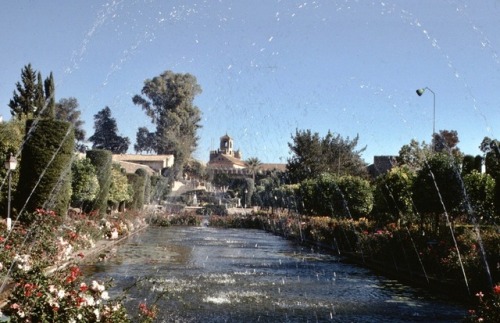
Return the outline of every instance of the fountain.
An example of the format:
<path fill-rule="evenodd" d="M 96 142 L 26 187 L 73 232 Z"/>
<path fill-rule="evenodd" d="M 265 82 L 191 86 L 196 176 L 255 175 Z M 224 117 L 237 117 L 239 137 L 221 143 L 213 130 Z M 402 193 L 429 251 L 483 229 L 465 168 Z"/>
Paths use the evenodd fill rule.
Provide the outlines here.
<path fill-rule="evenodd" d="M 204 111 L 204 128 L 200 129 L 200 147 L 208 147 L 214 132 L 224 128 L 241 137 L 240 142 L 249 148 L 249 153 L 267 159 L 286 158 L 287 140 L 294 128 L 310 128 L 321 131 L 332 128 L 341 133 L 360 133 L 362 140 L 371 141 L 367 153 L 374 155 L 376 151 L 395 154 L 401 146 L 400 140 L 428 138 L 431 110 L 425 101 L 413 98 L 416 86 L 427 84 L 439 95 L 440 105 L 432 110 L 432 127 L 461 127 L 465 152 L 474 151 L 479 144 L 478 131 L 494 137 L 494 111 L 488 111 L 488 104 L 497 106 L 497 99 L 487 95 L 498 87 L 497 69 L 500 62 L 489 20 L 480 19 L 481 15 L 498 11 L 493 0 L 480 5 L 466 2 L 434 4 L 435 9 L 419 5 L 382 1 L 367 3 L 314 1 L 291 4 L 279 1 L 247 7 L 233 1 L 213 3 L 191 1 L 181 5 L 150 0 L 130 2 L 116 1 L 81 8 L 84 29 L 71 36 L 79 45 L 72 44 L 68 62 L 41 63 L 62 73 L 58 86 L 64 94 L 76 95 L 82 100 L 83 116 L 89 121 L 96 106 L 124 107 L 117 119 L 132 139 L 143 117 L 130 102 L 131 95 L 141 89 L 129 77 L 139 82 L 164 69 L 188 71 L 198 76 L 205 91 L 197 103 Z M 340 263 L 340 237 L 329 242 L 336 247 L 337 257 L 319 254 L 258 231 L 218 230 L 206 226 L 202 228 L 152 229 L 124 244 L 109 262 L 88 265 L 87 272 L 94 277 L 112 276 L 119 283 L 113 293 L 131 285 L 130 278 L 139 279 L 141 289 L 134 290 L 134 298 L 157 299 L 163 310 L 161 317 L 210 321 L 251 319 L 256 320 L 376 321 L 397 320 L 394 313 L 403 313 L 409 318 L 432 320 L 440 312 L 451 321 L 463 314 L 462 307 L 421 295 L 426 293 L 373 275 L 370 271 Z M 429 240 L 425 250 L 416 247 L 426 236 L 416 237 L 410 233 L 410 227 L 403 224 L 401 239 L 408 239 L 402 263 L 393 259 L 394 266 L 417 264 L 423 284 L 432 285 L 430 269 L 422 254 L 440 242 Z M 459 169 L 454 170 L 460 179 L 466 215 L 471 219 L 472 233 L 490 289 L 494 284 L 479 219 L 470 206 L 469 195 Z M 452 211 L 445 206 L 443 191 L 431 170 L 430 174 L 442 207 L 442 212 L 466 289 L 473 294 L 463 252 L 455 234 Z M 449 28 L 460 30 L 460 35 L 473 41 L 465 45 L 454 37 L 447 39 L 447 29 L 436 23 L 438 10 L 452 21 Z M 378 120 L 383 120 L 392 127 L 377 128 Z M 52 158 L 36 180 L 40 184 Z M 306 236 L 298 218 L 300 241 Z M 12 268 L 8 268 L 2 284 L 3 290 Z M 7 176 L 0 181 L 0 192 L 5 187 Z M 351 226 L 358 238 L 365 233 Z M 20 159 L 23 142 L 14 155 Z M 393 198 L 399 193 L 386 186 Z M 193 194 L 193 205 L 198 206 L 198 196 Z M 83 80 L 89 80 L 90 87 L 81 86 Z M 352 221 L 350 205 L 344 206 Z M 484 68 L 468 68 L 478 62 Z M 361 249 L 361 257 L 365 263 L 365 250 Z M 46 26 L 38 20 L 34 27 Z M 21 214 L 29 198 L 16 214 Z M 26 238 L 39 229 L 33 227 Z M 34 57 L 22 56 L 28 63 Z M 414 217 L 421 215 L 416 207 Z M 169 48 L 156 46 L 169 43 Z"/>

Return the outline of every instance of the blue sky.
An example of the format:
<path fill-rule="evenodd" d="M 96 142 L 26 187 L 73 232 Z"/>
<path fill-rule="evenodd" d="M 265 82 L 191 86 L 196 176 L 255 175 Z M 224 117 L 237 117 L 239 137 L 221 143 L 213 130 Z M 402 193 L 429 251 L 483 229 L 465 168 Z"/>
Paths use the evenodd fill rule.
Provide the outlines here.
<path fill-rule="evenodd" d="M 428 87 L 436 93 L 436 130 L 446 129 L 458 131 L 461 151 L 474 155 L 479 153 L 478 146 L 484 137 L 500 138 L 498 126 L 500 119 L 500 33 L 500 0 L 475 1 L 338 1 L 232 0 L 178 1 L 174 0 L 52 1 L 21 0 L 1 3 L 0 11 L 0 116 L 10 119 L 8 103 L 24 65 L 30 63 L 46 77 L 52 70 L 56 81 L 56 99 L 74 97 L 78 99 L 88 137 L 93 134 L 93 115 L 106 106 L 110 107 L 121 134 L 127 136 L 134 142 L 137 128 L 143 126 L 153 127 L 141 109 L 132 104 L 131 97 L 140 93 L 144 80 L 158 75 L 166 70 L 195 75 L 204 92 L 194 101 L 203 114 L 199 146 L 194 157 L 207 162 L 210 150 L 218 147 L 219 138 L 226 133 L 233 137 L 244 158 L 257 157 L 264 162 L 285 162 L 290 155 L 288 145 L 296 129 L 310 129 L 323 135 L 329 130 L 344 137 L 360 136 L 360 147 L 368 146 L 362 156 L 369 164 L 375 155 L 393 155 L 412 139 L 430 142 L 433 122 L 433 97 L 430 91 L 419 97 L 414 93 L 417 88 Z"/>

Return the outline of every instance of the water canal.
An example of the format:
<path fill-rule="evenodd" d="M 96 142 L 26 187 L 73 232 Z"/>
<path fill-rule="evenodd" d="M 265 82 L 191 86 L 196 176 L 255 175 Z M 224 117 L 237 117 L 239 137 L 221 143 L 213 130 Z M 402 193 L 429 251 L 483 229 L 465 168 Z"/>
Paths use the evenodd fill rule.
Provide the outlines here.
<path fill-rule="evenodd" d="M 145 300 L 150 303 L 156 301 L 159 308 L 159 322 L 457 322 L 465 315 L 466 309 L 462 306 L 430 296 L 423 291 L 399 284 L 395 281 L 374 274 L 369 270 L 340 262 L 335 256 L 320 253 L 259 230 L 220 229 L 204 227 L 174 227 L 168 228 L 150 227 L 117 247 L 106 261 L 84 265 L 84 271 L 94 279 L 113 278 L 115 296 L 127 289 L 128 297 L 133 301 Z"/>

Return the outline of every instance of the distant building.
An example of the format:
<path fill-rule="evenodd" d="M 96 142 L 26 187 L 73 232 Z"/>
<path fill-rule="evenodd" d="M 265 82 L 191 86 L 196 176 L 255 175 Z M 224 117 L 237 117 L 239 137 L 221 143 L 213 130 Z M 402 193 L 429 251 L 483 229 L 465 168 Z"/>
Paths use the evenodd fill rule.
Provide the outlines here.
<path fill-rule="evenodd" d="M 234 143 L 232 138 L 226 134 L 220 138 L 220 145 L 218 150 L 214 150 L 210 151 L 209 160 L 207 164 L 207 171 L 214 173 L 222 173 L 238 175 L 245 175 L 246 173 L 245 169 L 247 164 L 242 160 L 240 150 L 234 151 Z"/>
<path fill-rule="evenodd" d="M 248 171 L 246 162 L 242 160 L 242 155 L 240 150 L 234 150 L 234 143 L 232 138 L 226 134 L 220 138 L 220 142 L 219 149 L 210 152 L 209 160 L 206 166 L 208 171 L 214 173 L 223 173 L 231 175 L 248 176 L 252 174 Z M 263 163 L 259 168 L 259 172 L 266 171 L 276 170 L 281 171 L 286 171 L 286 164 L 279 164 L 275 163 L 267 164 Z"/>
<path fill-rule="evenodd" d="M 396 158 L 396 156 L 393 156 L 387 155 L 385 156 L 374 156 L 374 163 L 368 166 L 368 172 L 372 178 L 375 178 L 386 173 L 392 169 L 397 163 Z"/>
<path fill-rule="evenodd" d="M 114 154 L 112 157 L 112 161 L 120 163 L 121 167 L 125 169 L 127 173 L 135 173 L 136 170 L 140 168 L 144 169 L 150 174 L 161 174 L 163 169 L 168 168 L 173 166 L 174 160 L 174 155 L 151 155 L 129 154 Z"/>

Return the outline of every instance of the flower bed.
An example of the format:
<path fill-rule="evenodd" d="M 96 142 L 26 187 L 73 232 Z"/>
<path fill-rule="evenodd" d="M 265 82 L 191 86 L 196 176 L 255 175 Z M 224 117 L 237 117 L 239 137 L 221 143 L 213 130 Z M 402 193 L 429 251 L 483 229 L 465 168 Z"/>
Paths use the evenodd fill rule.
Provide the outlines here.
<path fill-rule="evenodd" d="M 144 304 L 138 304 L 138 311 L 135 317 L 130 317 L 123 305 L 123 300 L 111 300 L 106 290 L 110 283 L 97 281 L 85 282 L 77 264 L 81 258 L 94 252 L 107 243 L 111 243 L 147 225 L 143 217 L 138 213 L 127 213 L 113 214 L 101 219 L 96 215 L 79 214 L 63 221 L 54 212 L 40 209 L 29 215 L 31 225 L 27 226 L 20 224 L 15 226 L 10 232 L 4 227 L 0 228 L 0 271 L 4 301 L 2 312 L 9 316 L 10 321 L 37 322 L 92 322 L 96 321 L 107 322 L 151 322 L 156 314 L 155 306 L 149 307 Z"/>

